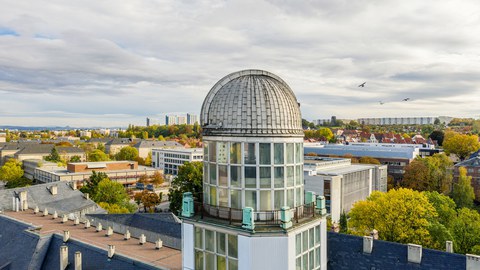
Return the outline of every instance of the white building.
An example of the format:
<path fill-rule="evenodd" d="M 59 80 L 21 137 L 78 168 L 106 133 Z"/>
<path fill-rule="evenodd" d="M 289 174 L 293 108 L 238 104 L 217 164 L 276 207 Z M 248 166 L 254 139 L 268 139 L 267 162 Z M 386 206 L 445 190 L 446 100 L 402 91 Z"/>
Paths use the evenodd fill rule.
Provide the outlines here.
<path fill-rule="evenodd" d="M 309 157 L 305 161 L 305 188 L 326 197 L 327 212 L 331 214 L 332 220 L 338 222 L 342 212 L 348 213 L 355 202 L 366 199 L 374 190 L 385 192 L 387 191 L 387 165 L 357 164 L 351 164 L 351 159 L 313 157 Z"/>
<path fill-rule="evenodd" d="M 436 117 L 387 117 L 383 118 L 362 118 L 358 119 L 358 123 L 366 125 L 419 125 L 434 124 Z"/>
<path fill-rule="evenodd" d="M 184 194 L 182 232 L 183 250 L 183 269 L 273 270 L 284 269 L 327 269 L 326 246 L 326 222 L 322 198 L 308 192 L 304 197 L 303 166 L 303 133 L 299 106 L 294 94 L 287 84 L 277 76 L 268 72 L 259 70 L 245 70 L 228 75 L 213 86 L 204 101 L 200 117 L 203 132 L 204 150 L 204 167 L 203 194 L 192 194 L 196 197 L 203 197 L 203 203 L 197 205 L 194 212 L 191 194 Z"/>
<path fill-rule="evenodd" d="M 178 148 L 176 149 L 152 149 L 152 167 L 157 168 L 163 170 L 164 174 L 178 175 L 178 167 L 182 165 L 186 162 L 203 161 L 203 148 Z"/>
<path fill-rule="evenodd" d="M 193 124 L 198 123 L 198 115 L 191 114 L 187 114 L 187 124 L 191 125 L 195 125 Z"/>

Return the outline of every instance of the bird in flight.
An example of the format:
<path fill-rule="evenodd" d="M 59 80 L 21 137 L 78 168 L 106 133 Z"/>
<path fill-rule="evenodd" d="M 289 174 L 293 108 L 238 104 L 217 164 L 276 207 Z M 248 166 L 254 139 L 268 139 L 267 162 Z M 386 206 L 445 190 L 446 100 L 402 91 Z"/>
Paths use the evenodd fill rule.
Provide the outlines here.
<path fill-rule="evenodd" d="M 363 84 L 358 85 L 358 87 L 365 87 L 366 82 L 361 83 Z"/>
<path fill-rule="evenodd" d="M 410 100 L 410 98 L 405 98 L 401 101 L 406 101 Z"/>

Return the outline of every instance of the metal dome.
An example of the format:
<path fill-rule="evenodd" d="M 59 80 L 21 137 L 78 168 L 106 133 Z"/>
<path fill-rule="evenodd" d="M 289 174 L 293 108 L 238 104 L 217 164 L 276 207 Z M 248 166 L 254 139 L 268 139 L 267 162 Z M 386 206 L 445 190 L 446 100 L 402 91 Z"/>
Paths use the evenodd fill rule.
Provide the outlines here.
<path fill-rule="evenodd" d="M 299 105 L 293 92 L 283 80 L 274 74 L 261 70 L 244 70 L 227 75 L 214 85 L 206 97 L 202 106 L 200 118 L 204 136 L 288 136 L 292 137 L 303 136 L 302 121 Z"/>

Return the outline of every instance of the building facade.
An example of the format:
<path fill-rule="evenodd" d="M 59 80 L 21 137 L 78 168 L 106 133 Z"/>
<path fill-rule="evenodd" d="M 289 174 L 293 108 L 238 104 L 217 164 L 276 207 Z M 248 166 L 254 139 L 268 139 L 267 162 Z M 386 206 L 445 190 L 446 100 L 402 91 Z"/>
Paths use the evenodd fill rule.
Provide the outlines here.
<path fill-rule="evenodd" d="M 203 161 L 203 148 L 179 148 L 175 149 L 152 149 L 152 167 L 157 168 L 163 170 L 164 174 L 169 174 L 175 176 L 178 174 L 178 167 L 179 167 L 187 162 Z"/>
<path fill-rule="evenodd" d="M 293 92 L 285 82 L 274 74 L 259 70 L 245 70 L 228 75 L 218 82 L 209 92 L 203 104 L 200 119 L 203 131 L 204 153 L 204 165 L 203 194 L 193 194 L 197 197 L 203 197 L 203 202 L 195 208 L 196 213 L 182 212 L 183 220 L 183 269 L 306 269 L 326 269 L 326 221 L 324 216 L 316 211 L 313 193 L 304 196 L 303 171 L 303 135 L 299 105 Z"/>

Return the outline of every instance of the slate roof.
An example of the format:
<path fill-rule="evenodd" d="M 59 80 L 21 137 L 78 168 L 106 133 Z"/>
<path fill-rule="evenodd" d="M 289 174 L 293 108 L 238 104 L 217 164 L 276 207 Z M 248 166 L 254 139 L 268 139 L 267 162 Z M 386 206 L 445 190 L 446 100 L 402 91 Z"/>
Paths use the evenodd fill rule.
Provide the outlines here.
<path fill-rule="evenodd" d="M 90 218 L 96 218 L 106 220 L 117 223 L 127 225 L 125 226 L 133 227 L 161 234 L 180 239 L 181 237 L 181 223 L 179 219 L 175 217 L 172 213 L 137 213 L 133 214 L 86 214 Z"/>
<path fill-rule="evenodd" d="M 455 166 L 458 167 L 480 167 L 480 156 L 476 156 L 474 157 L 456 164 Z"/>
<path fill-rule="evenodd" d="M 173 147 L 182 147 L 184 146 L 175 141 L 159 141 L 145 140 L 141 140 L 134 145 L 134 147 L 139 148 L 154 148 Z"/>
<path fill-rule="evenodd" d="M 327 145 L 323 147 L 311 147 L 305 146 L 304 149 L 305 153 L 309 153 L 312 152 L 321 155 L 332 155 L 343 156 L 347 154 L 350 154 L 357 157 L 362 156 L 368 156 L 376 158 L 395 158 L 412 159 L 416 157 L 414 148 L 385 148 L 364 146 L 346 145 Z"/>
<path fill-rule="evenodd" d="M 130 145 L 132 143 L 136 143 L 138 141 L 137 139 L 125 138 L 115 138 L 106 143 L 106 145 Z"/>
<path fill-rule="evenodd" d="M 28 207 L 32 209 L 37 205 L 42 212 L 46 207 L 51 214 L 56 210 L 59 215 L 72 213 L 92 207 L 97 206 L 100 213 L 104 213 L 104 210 L 96 205 L 92 200 L 88 200 L 83 197 L 83 193 L 78 190 L 73 190 L 70 186 L 70 182 L 53 182 L 55 183 L 50 183 L 35 185 L 27 187 L 16 188 L 12 189 L 0 190 L 0 209 L 12 209 L 12 198 L 22 191 L 27 191 L 27 197 Z M 55 185 L 57 186 L 57 194 L 53 195 L 50 193 L 49 188 Z"/>

